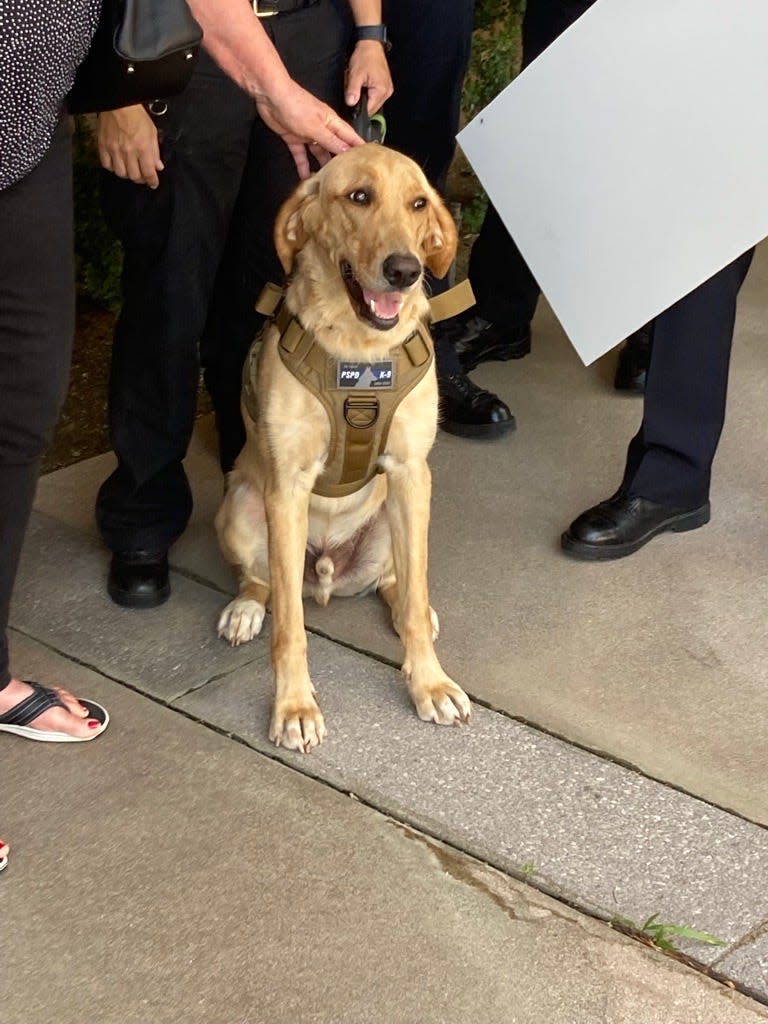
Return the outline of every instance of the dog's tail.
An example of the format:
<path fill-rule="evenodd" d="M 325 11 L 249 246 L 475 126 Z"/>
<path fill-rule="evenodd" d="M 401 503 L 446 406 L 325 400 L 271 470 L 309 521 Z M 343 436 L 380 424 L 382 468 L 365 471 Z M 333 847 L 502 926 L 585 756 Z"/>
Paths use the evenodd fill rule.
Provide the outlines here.
<path fill-rule="evenodd" d="M 325 607 L 328 603 L 330 598 L 335 568 L 333 561 L 328 555 L 324 555 L 319 558 L 315 564 L 315 572 L 318 578 L 319 586 L 316 592 L 315 597 L 318 604 Z"/>

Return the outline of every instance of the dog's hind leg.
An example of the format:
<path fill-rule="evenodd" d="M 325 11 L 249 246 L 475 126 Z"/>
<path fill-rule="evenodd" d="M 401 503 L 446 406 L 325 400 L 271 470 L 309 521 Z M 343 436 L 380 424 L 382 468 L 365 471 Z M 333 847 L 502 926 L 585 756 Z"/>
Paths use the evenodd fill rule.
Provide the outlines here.
<path fill-rule="evenodd" d="M 396 580 L 394 575 L 380 583 L 377 591 L 390 609 L 392 617 L 392 624 L 396 633 L 402 638 L 400 622 L 399 594 Z M 429 610 L 432 628 L 432 641 L 438 640 L 440 630 L 439 619 L 435 610 L 430 606 Z"/>
<path fill-rule="evenodd" d="M 240 476 L 236 468 L 230 478 L 230 484 L 216 519 L 216 527 L 221 548 L 228 561 L 237 568 L 240 584 L 238 596 L 223 609 L 218 622 L 218 634 L 234 647 L 247 642 L 261 632 L 267 602 L 270 594 L 267 549 L 267 532 L 263 500 L 254 486 Z"/>
<path fill-rule="evenodd" d="M 218 624 L 218 635 L 229 642 L 232 647 L 248 642 L 260 633 L 270 592 L 269 585 L 259 580 L 247 578 L 242 580 L 238 596 L 223 609 Z"/>

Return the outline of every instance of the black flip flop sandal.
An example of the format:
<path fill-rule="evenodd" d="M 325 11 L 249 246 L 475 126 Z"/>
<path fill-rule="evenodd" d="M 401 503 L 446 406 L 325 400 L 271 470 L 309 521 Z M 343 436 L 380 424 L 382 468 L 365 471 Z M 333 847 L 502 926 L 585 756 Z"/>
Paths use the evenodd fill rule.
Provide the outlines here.
<path fill-rule="evenodd" d="M 33 693 L 0 717 L 0 732 L 6 732 L 40 742 L 86 742 L 96 738 L 104 732 L 109 721 L 109 715 L 102 706 L 95 702 L 78 698 L 78 702 L 88 710 L 89 717 L 99 722 L 102 727 L 91 735 L 83 737 L 77 737 L 65 733 L 40 730 L 29 727 L 30 723 L 50 708 L 58 706 L 67 707 L 55 691 L 32 681 L 24 681 L 33 689 Z"/>

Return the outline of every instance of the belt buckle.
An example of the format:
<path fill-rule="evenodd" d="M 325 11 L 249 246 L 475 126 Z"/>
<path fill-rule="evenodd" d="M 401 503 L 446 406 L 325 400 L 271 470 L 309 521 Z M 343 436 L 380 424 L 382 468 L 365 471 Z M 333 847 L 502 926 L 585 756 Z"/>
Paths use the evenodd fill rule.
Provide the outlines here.
<path fill-rule="evenodd" d="M 278 6 L 279 0 L 252 0 L 252 5 L 254 13 L 258 18 L 265 18 L 277 15 L 279 12 Z"/>

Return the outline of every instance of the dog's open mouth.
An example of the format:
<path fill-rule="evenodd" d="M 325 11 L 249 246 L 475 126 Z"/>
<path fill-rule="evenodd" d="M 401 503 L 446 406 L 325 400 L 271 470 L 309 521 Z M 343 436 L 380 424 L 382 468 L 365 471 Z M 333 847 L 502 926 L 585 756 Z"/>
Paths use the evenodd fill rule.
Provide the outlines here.
<path fill-rule="evenodd" d="M 340 270 L 352 305 L 359 318 L 380 330 L 387 330 L 397 325 L 405 294 L 396 290 L 376 292 L 363 288 L 354 276 L 351 265 L 346 261 L 341 261 Z"/>

